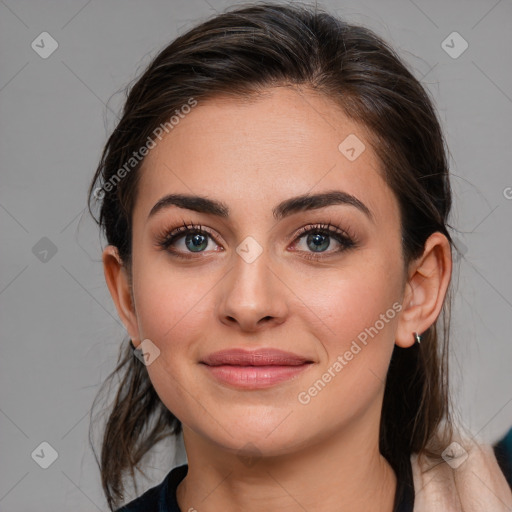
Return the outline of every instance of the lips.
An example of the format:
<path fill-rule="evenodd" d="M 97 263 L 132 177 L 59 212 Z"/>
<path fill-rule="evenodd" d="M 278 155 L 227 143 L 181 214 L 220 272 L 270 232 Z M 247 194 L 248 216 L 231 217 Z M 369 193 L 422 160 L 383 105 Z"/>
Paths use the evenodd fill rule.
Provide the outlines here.
<path fill-rule="evenodd" d="M 207 373 L 211 377 L 217 382 L 228 387 L 247 390 L 254 390 L 268 388 L 297 378 L 311 367 L 313 362 L 311 359 L 293 353 L 272 349 L 262 349 L 251 351 L 240 349 L 232 349 L 213 353 L 204 358 L 201 362 Z"/>
<path fill-rule="evenodd" d="M 297 366 L 314 362 L 307 358 L 290 352 L 273 349 L 261 349 L 253 351 L 249 351 L 242 349 L 231 349 L 213 353 L 204 358 L 202 362 L 209 366 Z"/>

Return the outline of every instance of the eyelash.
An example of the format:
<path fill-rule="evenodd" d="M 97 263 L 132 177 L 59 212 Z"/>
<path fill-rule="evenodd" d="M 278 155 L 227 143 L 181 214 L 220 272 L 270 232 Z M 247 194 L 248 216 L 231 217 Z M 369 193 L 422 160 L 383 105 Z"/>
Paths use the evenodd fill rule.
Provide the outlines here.
<path fill-rule="evenodd" d="M 295 234 L 294 243 L 306 235 L 313 233 L 332 237 L 342 246 L 338 249 L 325 253 L 328 255 L 335 253 L 339 253 L 343 251 L 357 247 L 358 243 L 355 235 L 348 230 L 342 230 L 334 225 L 330 222 L 326 224 L 317 224 L 305 226 Z M 156 245 L 160 248 L 167 251 L 173 256 L 183 259 L 196 259 L 196 256 L 185 255 L 181 252 L 171 248 L 172 244 L 178 239 L 190 233 L 201 234 L 209 237 L 216 243 L 217 243 L 213 235 L 201 225 L 183 222 L 183 225 L 175 229 L 165 229 L 157 235 Z M 319 253 L 299 251 L 304 253 L 303 257 L 313 261 L 319 261 L 329 256 L 323 256 Z"/>

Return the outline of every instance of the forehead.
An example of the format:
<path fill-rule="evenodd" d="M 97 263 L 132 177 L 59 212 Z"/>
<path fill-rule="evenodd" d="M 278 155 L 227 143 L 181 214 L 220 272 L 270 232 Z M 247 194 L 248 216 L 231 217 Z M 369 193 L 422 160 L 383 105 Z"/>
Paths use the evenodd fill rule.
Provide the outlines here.
<path fill-rule="evenodd" d="M 162 140 L 155 139 L 156 145 L 146 156 L 142 166 L 134 215 L 146 217 L 154 204 L 165 194 L 178 193 L 208 196 L 229 204 L 231 211 L 266 215 L 274 205 L 288 197 L 337 189 L 356 196 L 369 207 L 376 217 L 396 218 L 398 211 L 394 195 L 382 178 L 381 164 L 368 140 L 368 133 L 362 125 L 348 118 L 332 100 L 312 92 L 289 87 L 267 89 L 264 94 L 248 101 L 223 97 L 200 102 L 187 115 L 182 115 L 178 122 Z"/>

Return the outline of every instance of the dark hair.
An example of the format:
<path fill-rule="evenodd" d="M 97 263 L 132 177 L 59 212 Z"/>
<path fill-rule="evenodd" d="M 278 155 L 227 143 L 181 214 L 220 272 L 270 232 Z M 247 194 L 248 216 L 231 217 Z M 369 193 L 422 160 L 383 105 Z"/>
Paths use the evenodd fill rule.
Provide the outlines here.
<path fill-rule="evenodd" d="M 428 94 L 392 49 L 369 29 L 349 24 L 319 9 L 267 3 L 242 6 L 217 15 L 180 36 L 160 52 L 129 91 L 120 121 L 108 140 L 89 190 L 89 211 L 94 216 L 91 204 L 101 202 L 98 223 L 105 233 L 109 244 L 117 247 L 124 264 L 131 273 L 132 214 L 141 162 L 126 170 L 126 162 L 154 136 L 155 130 L 191 99 L 202 102 L 222 94 L 237 98 L 250 98 L 269 87 L 287 85 L 308 87 L 337 103 L 349 117 L 367 129 L 369 141 L 382 163 L 383 177 L 395 194 L 400 207 L 404 266 L 423 254 L 425 240 L 434 232 L 441 232 L 453 244 L 446 224 L 452 204 L 445 144 L 440 125 Z M 401 480 L 414 452 L 438 458 L 451 434 L 447 371 L 451 286 L 443 304 L 443 332 L 436 323 L 423 333 L 422 342 L 406 350 L 395 346 L 388 371 L 380 427 L 380 449 Z M 117 366 L 108 379 L 122 372 L 123 376 L 104 431 L 100 467 L 103 488 L 110 507 L 115 506 L 124 496 L 123 474 L 129 469 L 134 480 L 134 469 L 142 458 L 160 439 L 180 432 L 181 423 L 162 403 L 151 384 L 145 367 L 133 355 L 130 343 L 121 347 Z M 120 169 L 127 171 L 118 179 Z"/>

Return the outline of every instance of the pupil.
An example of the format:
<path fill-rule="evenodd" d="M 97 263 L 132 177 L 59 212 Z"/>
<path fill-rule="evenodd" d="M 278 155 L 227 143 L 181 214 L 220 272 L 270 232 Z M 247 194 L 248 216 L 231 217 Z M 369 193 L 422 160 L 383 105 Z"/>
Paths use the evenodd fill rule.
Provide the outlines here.
<path fill-rule="evenodd" d="M 321 252 L 328 248 L 329 244 L 329 241 L 328 236 L 320 234 L 316 234 L 314 235 L 309 235 L 308 238 L 308 242 L 313 241 L 315 249 L 319 249 L 321 250 L 316 252 Z"/>
<path fill-rule="evenodd" d="M 188 234 L 186 237 L 186 242 L 185 242 L 188 248 L 194 252 L 197 252 L 207 247 L 207 239 L 204 235 L 200 234 L 196 234 L 194 235 Z M 192 241 L 192 245 L 188 245 L 190 241 Z M 204 247 L 201 246 L 203 245 Z"/>

